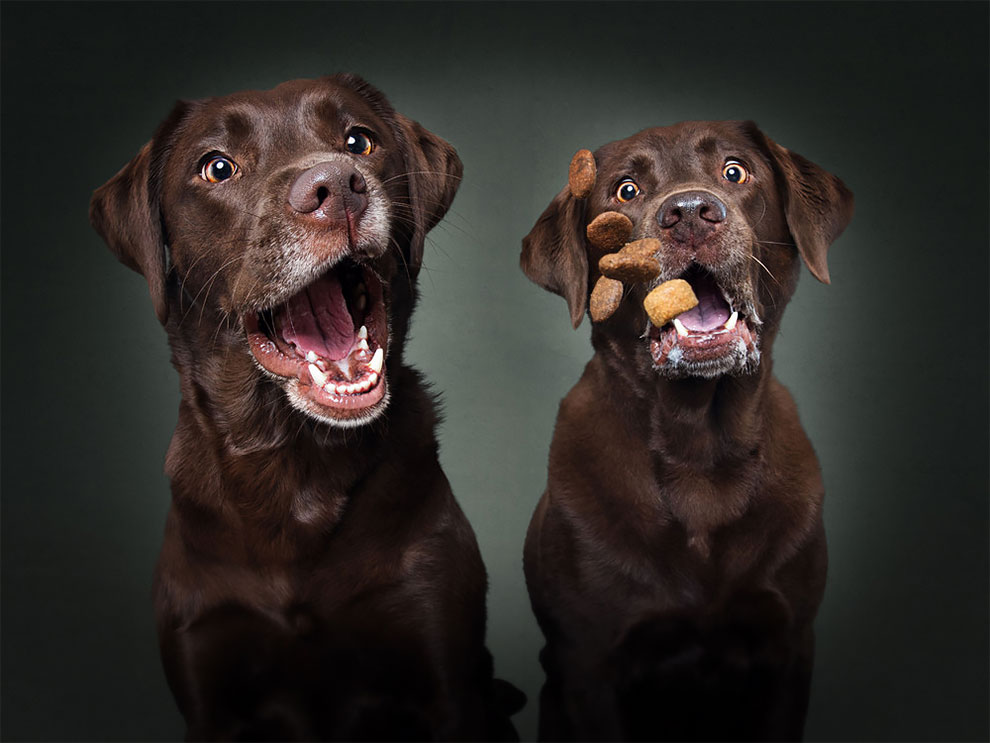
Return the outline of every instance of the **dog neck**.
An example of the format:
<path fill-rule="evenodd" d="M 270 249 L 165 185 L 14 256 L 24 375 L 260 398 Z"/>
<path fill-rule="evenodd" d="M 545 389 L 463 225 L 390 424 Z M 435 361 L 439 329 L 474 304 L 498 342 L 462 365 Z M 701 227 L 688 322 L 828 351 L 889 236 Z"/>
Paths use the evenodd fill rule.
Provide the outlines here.
<path fill-rule="evenodd" d="M 766 439 L 767 415 L 772 377 L 771 361 L 768 354 L 754 373 L 713 379 L 670 379 L 656 376 L 652 369 L 638 380 L 651 379 L 649 384 L 616 384 L 616 377 L 628 373 L 628 365 L 617 356 L 600 352 L 596 356 L 599 380 L 596 388 L 607 391 L 608 403 L 634 436 L 645 443 L 648 448 L 664 512 L 685 529 L 689 546 L 703 558 L 708 558 L 712 533 L 744 512 L 753 497 L 764 466 L 762 451 Z"/>
<path fill-rule="evenodd" d="M 230 521 L 240 529 L 257 528 L 277 532 L 286 551 L 305 550 L 309 541 L 320 544 L 340 520 L 351 497 L 376 467 L 397 451 L 415 452 L 422 449 L 421 457 L 436 456 L 434 400 L 424 389 L 418 373 L 395 360 L 390 366 L 390 388 L 405 401 L 401 409 L 389 406 L 379 418 L 359 428 L 338 429 L 310 418 L 292 407 L 282 389 L 258 372 L 237 331 L 220 328 L 215 345 L 188 336 L 201 331 L 176 327 L 171 319 L 168 327 L 173 363 L 179 374 L 181 398 L 178 420 L 166 460 L 166 473 L 171 479 L 174 508 L 209 512 L 218 530 Z"/>

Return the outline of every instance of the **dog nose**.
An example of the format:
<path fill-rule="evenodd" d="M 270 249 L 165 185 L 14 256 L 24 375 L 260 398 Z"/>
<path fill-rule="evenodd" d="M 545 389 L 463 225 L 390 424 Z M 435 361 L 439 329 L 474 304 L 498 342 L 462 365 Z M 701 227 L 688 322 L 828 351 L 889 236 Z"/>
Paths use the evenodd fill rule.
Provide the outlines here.
<path fill-rule="evenodd" d="M 352 220 L 362 215 L 368 204 L 366 180 L 354 167 L 347 163 L 329 161 L 316 164 L 298 175 L 289 190 L 288 203 L 297 213 L 320 220 L 333 221 L 346 220 L 349 214 Z"/>
<path fill-rule="evenodd" d="M 686 191 L 670 195 L 661 205 L 657 214 L 657 220 L 662 228 L 669 229 L 680 223 L 692 231 L 712 227 L 722 222 L 726 219 L 727 212 L 725 204 L 714 194 L 706 191 Z"/>

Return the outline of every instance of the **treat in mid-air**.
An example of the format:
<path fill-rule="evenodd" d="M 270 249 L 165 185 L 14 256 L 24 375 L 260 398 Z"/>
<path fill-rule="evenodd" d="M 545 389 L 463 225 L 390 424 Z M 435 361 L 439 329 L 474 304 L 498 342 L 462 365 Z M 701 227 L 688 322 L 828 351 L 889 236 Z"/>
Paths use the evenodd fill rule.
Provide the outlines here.
<path fill-rule="evenodd" d="M 619 306 L 623 293 L 623 287 L 622 282 L 602 275 L 596 283 L 590 298 L 589 309 L 592 322 L 600 322 L 609 318 Z"/>
<path fill-rule="evenodd" d="M 568 181 L 571 194 L 576 198 L 583 199 L 590 195 L 596 179 L 596 166 L 593 154 L 588 149 L 582 149 L 575 154 L 570 164 Z"/>
<path fill-rule="evenodd" d="M 654 258 L 661 248 L 660 240 L 656 238 L 646 238 L 627 243 L 623 248 L 621 252 L 625 254 Z"/>
<path fill-rule="evenodd" d="M 627 283 L 646 282 L 657 278 L 661 272 L 661 267 L 659 261 L 651 255 L 639 255 L 629 252 L 624 249 L 617 253 L 608 253 L 599 260 L 599 269 L 605 276 Z"/>
<path fill-rule="evenodd" d="M 598 215 L 592 222 L 587 225 L 586 232 L 587 239 L 595 247 L 601 250 L 609 252 L 617 250 L 623 246 L 631 235 L 633 228 L 631 220 L 626 216 L 618 212 L 609 211 Z"/>
<path fill-rule="evenodd" d="M 682 279 L 673 279 L 662 284 L 653 289 L 646 297 L 644 301 L 644 307 L 652 323 L 657 327 L 661 327 L 678 315 L 698 305 L 698 300 L 689 283 Z"/>

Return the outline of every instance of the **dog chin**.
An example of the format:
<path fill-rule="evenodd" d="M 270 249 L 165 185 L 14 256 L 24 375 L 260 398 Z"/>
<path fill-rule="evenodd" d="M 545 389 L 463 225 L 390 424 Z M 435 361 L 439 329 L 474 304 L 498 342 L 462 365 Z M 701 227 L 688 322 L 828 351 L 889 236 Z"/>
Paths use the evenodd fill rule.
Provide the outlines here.
<path fill-rule="evenodd" d="M 673 327 L 667 326 L 661 330 L 654 329 L 649 335 L 649 347 L 654 369 L 659 375 L 672 379 L 682 379 L 691 377 L 712 379 L 724 376 L 736 376 L 754 373 L 758 369 L 761 357 L 758 333 L 752 331 L 744 319 L 740 318 L 732 329 L 720 329 L 714 332 L 689 332 L 683 334 Z"/>
<path fill-rule="evenodd" d="M 388 387 L 387 380 L 383 379 L 376 389 L 365 394 L 377 397 L 377 401 L 371 403 L 362 408 L 345 410 L 324 406 L 314 401 L 310 395 L 302 391 L 298 380 L 289 380 L 284 390 L 289 403 L 297 410 L 315 420 L 333 427 L 345 429 L 357 428 L 371 423 L 380 417 L 386 410 L 390 401 L 390 391 Z"/>

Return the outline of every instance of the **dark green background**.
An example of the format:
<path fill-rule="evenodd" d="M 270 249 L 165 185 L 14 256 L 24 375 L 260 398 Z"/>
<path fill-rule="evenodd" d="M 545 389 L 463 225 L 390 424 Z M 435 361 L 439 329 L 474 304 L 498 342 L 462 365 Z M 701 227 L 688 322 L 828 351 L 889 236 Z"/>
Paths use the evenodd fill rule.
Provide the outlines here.
<path fill-rule="evenodd" d="M 525 738 L 534 735 L 540 637 L 529 611 L 520 564 L 525 527 L 544 485 L 546 456 L 557 405 L 590 356 L 587 322 L 574 333 L 563 302 L 528 283 L 516 266 L 521 238 L 563 183 L 572 152 L 681 119 L 753 118 L 775 139 L 841 176 L 856 194 L 857 216 L 830 253 L 832 287 L 821 286 L 805 272 L 776 347 L 776 374 L 791 388 L 824 470 L 831 563 L 827 596 L 818 620 L 818 658 L 807 737 L 818 740 L 986 740 L 988 736 L 988 85 L 988 4 L 317 4 L 6 4 L 2 5 L 2 734 L 5 739 L 177 739 L 183 733 L 159 667 L 148 595 L 169 495 L 161 467 L 177 411 L 177 381 L 141 278 L 117 264 L 86 222 L 88 195 L 136 152 L 177 98 L 217 95 L 335 71 L 356 71 L 384 90 L 397 108 L 455 144 L 465 165 L 464 183 L 447 220 L 431 234 L 409 355 L 443 394 L 447 415 L 440 432 L 442 463 L 479 537 L 491 578 L 489 639 L 500 674 L 527 690 L 531 705 L 516 719 Z"/>

